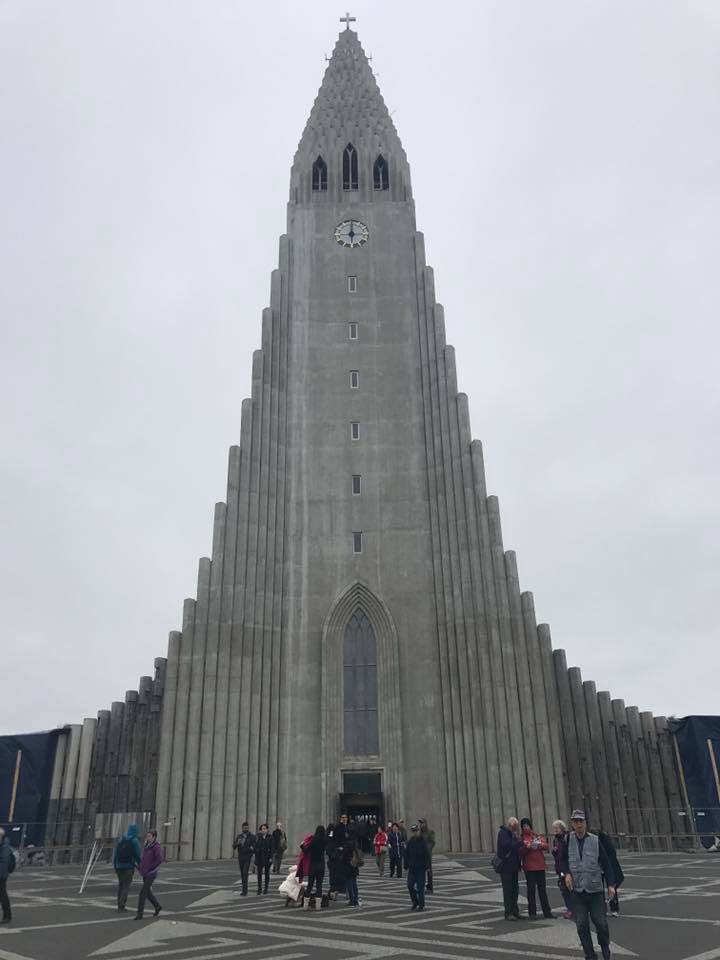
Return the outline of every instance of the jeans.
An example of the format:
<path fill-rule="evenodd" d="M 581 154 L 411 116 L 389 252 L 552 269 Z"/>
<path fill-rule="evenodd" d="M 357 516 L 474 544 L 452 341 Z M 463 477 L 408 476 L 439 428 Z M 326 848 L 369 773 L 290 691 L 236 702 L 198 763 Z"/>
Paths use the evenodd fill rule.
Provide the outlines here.
<path fill-rule="evenodd" d="M 506 917 L 512 915 L 519 916 L 518 906 L 519 886 L 518 871 L 509 871 L 503 870 L 501 877 L 503 894 L 504 912 Z"/>
<path fill-rule="evenodd" d="M 272 872 L 276 874 L 280 872 L 283 856 L 283 851 L 279 850 L 273 853 L 272 864 Z"/>
<path fill-rule="evenodd" d="M 154 906 L 156 914 L 160 909 L 160 905 L 153 893 L 151 888 L 155 878 L 147 877 L 143 879 L 143 884 L 140 893 L 138 903 L 137 914 L 140 918 L 143 916 L 145 901 L 147 899 Z"/>
<path fill-rule="evenodd" d="M 315 886 L 315 895 L 322 898 L 322 889 L 324 877 L 324 868 L 311 868 L 309 874 L 308 883 L 305 895 L 309 897 L 313 892 L 313 886 Z"/>
<path fill-rule="evenodd" d="M 7 878 L 0 878 L 0 904 L 2 908 L 3 919 L 7 920 L 11 920 L 11 908 L 9 898 L 7 892 Z"/>
<path fill-rule="evenodd" d="M 579 938 L 584 950 L 586 960 L 597 960 L 592 939 L 589 920 L 593 922 L 596 929 L 598 942 L 602 950 L 604 956 L 609 956 L 609 946 L 610 942 L 609 929 L 607 918 L 604 892 L 589 893 L 582 891 L 574 891 L 574 917 Z"/>
<path fill-rule="evenodd" d="M 413 905 L 420 909 L 424 909 L 425 903 L 426 868 L 408 868 L 407 875 L 407 885 Z"/>
<path fill-rule="evenodd" d="M 117 894 L 118 909 L 123 910 L 125 908 L 134 874 L 134 868 L 128 869 L 116 869 L 116 873 L 118 880 L 118 896 Z"/>
<path fill-rule="evenodd" d="M 269 883 L 270 863 L 257 865 L 256 870 L 257 868 L 258 893 L 263 892 L 267 893 Z M 264 878 L 264 892 L 263 889 L 263 876 Z"/>
<path fill-rule="evenodd" d="M 398 878 L 402 878 L 402 861 L 400 857 L 391 853 L 389 862 L 390 866 L 390 877 L 393 877 L 396 873 Z"/>
<path fill-rule="evenodd" d="M 536 890 L 539 897 L 541 908 L 544 916 L 549 917 L 551 913 L 551 909 L 548 898 L 546 888 L 546 875 L 544 870 L 540 871 L 526 871 L 528 906 L 528 912 L 530 917 L 535 916 L 537 911 L 536 904 Z"/>
<path fill-rule="evenodd" d="M 242 894 L 246 895 L 248 891 L 248 880 L 250 864 L 250 860 L 244 859 L 240 859 L 238 860 L 242 886 Z"/>
<path fill-rule="evenodd" d="M 349 903 L 352 906 L 357 906 L 359 903 L 359 894 L 358 890 L 357 877 L 349 877 L 347 880 L 346 887 Z"/>
<path fill-rule="evenodd" d="M 382 876 L 384 875 L 385 866 L 385 862 L 388 851 L 382 850 L 375 855 L 376 863 L 379 875 Z"/>

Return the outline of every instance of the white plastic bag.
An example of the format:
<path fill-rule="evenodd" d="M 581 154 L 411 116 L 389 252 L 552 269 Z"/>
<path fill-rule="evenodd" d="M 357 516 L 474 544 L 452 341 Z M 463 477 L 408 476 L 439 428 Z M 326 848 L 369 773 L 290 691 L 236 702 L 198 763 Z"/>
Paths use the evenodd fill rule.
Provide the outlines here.
<path fill-rule="evenodd" d="M 303 888 L 302 884 L 297 879 L 297 868 L 293 867 L 284 881 L 279 885 L 278 892 L 288 897 L 297 902 L 301 895 Z"/>

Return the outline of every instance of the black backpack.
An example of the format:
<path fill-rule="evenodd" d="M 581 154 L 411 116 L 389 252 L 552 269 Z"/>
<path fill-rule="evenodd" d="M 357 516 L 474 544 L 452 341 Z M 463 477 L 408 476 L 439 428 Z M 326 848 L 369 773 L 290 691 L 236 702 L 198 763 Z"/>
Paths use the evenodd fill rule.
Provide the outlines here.
<path fill-rule="evenodd" d="M 117 862 L 125 864 L 126 863 L 133 864 L 135 860 L 135 849 L 132 842 L 129 838 L 125 837 L 120 842 L 117 849 Z"/>

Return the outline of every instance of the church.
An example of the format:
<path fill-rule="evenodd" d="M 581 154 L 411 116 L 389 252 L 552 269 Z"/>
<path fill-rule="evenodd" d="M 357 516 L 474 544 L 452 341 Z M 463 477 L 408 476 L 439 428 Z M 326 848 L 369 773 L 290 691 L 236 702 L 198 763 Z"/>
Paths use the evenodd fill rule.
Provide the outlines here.
<path fill-rule="evenodd" d="M 169 856 L 190 860 L 227 857 L 241 822 L 285 821 L 292 849 L 303 834 L 340 814 L 429 820 L 443 851 L 492 850 L 498 825 L 510 814 L 530 816 L 539 831 L 584 806 L 592 824 L 613 834 L 659 838 L 684 833 L 682 776 L 668 722 L 597 689 L 553 647 L 549 626 L 536 622 L 532 593 L 521 591 L 515 554 L 504 546 L 497 498 L 486 491 L 482 445 L 471 433 L 467 396 L 458 389 L 454 353 L 416 222 L 409 162 L 349 15 L 336 43 L 292 164 L 287 221 L 262 318 L 260 346 L 252 356 L 252 395 L 242 402 L 240 443 L 230 448 L 226 500 L 215 505 L 211 556 L 200 559 L 196 597 L 184 601 L 181 630 L 170 632 L 167 656 L 155 660 L 155 673 L 97 717 L 66 728 L 58 743 L 48 809 L 48 842 L 70 843 L 117 834 L 131 819 L 158 826 Z"/>

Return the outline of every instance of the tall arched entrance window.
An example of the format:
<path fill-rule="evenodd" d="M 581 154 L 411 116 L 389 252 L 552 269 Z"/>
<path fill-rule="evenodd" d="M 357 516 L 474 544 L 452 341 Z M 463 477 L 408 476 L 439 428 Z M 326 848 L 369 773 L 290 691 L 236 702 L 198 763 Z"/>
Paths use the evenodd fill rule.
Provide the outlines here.
<path fill-rule="evenodd" d="M 357 608 L 345 627 L 343 650 L 344 755 L 358 757 L 379 755 L 377 651 L 377 643 L 372 624 L 362 609 Z"/>

